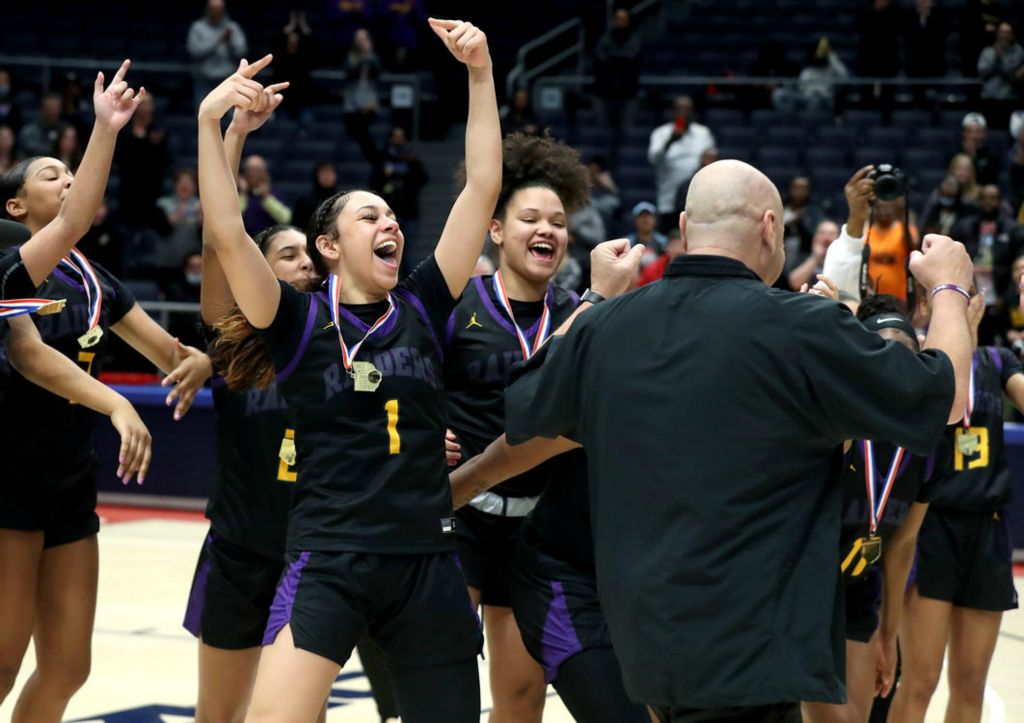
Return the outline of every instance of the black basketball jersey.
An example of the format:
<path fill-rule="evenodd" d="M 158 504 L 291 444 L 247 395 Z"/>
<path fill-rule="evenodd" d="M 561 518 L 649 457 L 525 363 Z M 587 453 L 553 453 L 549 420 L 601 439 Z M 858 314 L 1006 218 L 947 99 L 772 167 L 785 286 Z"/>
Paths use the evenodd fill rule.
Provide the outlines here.
<path fill-rule="evenodd" d="M 592 535 L 587 461 L 586 454 L 581 450 L 574 450 L 557 456 L 546 463 L 550 476 L 550 482 L 543 491 L 536 506 L 523 524 L 523 539 L 558 560 L 572 564 L 581 570 L 593 574 L 595 570 L 593 539 Z"/>
<path fill-rule="evenodd" d="M 1003 428 L 1003 390 L 1012 376 L 1023 371 L 1021 364 L 1009 350 L 992 347 L 979 347 L 973 355 L 974 386 L 973 407 L 968 428 L 962 422 L 947 428 L 947 439 L 952 448 L 953 461 L 932 504 L 936 507 L 970 511 L 998 510 L 1008 504 L 1011 496 L 1010 473 L 1006 463 Z"/>
<path fill-rule="evenodd" d="M 216 417 L 217 451 L 217 470 L 206 511 L 217 535 L 241 547 L 276 558 L 284 553 L 288 517 L 297 476 L 295 466 L 295 433 L 286 404 L 275 382 L 265 390 L 253 388 L 240 393 L 231 392 L 221 378 L 215 378 L 211 387 Z"/>
<path fill-rule="evenodd" d="M 445 336 L 445 378 L 448 424 L 458 437 L 463 461 L 479 454 L 493 441 L 504 433 L 504 399 L 507 374 L 512 365 L 523 360 L 523 352 L 511 320 L 498 301 L 492 276 L 477 276 L 472 279 L 448 320 Z M 527 302 L 510 301 L 516 320 L 530 344 L 536 340 L 545 303 L 550 303 L 551 333 L 573 313 L 578 303 L 577 295 L 556 287 L 550 287 L 549 301 Z M 510 497 L 530 497 L 540 494 L 548 478 L 545 464 L 493 487 L 494 492 Z"/>
<path fill-rule="evenodd" d="M 57 480 L 86 471 L 96 463 L 93 436 L 96 413 L 53 394 L 31 383 L 13 369 L 9 369 L 10 379 L 6 397 L 0 407 L 0 442 L 5 450 L 18 449 L 20 454 L 0 456 L 0 473 L 23 480 L 25 484 L 38 483 L 41 477 Z M 135 304 L 135 297 L 123 284 L 98 264 L 92 263 L 102 294 L 99 323 L 104 332 L 95 345 L 85 348 L 77 341 L 89 328 L 89 307 L 85 288 L 78 277 L 73 277 L 59 266 L 35 292 L 42 298 L 67 300 L 64 310 L 57 314 L 32 317 L 44 341 L 79 365 L 91 376 L 98 377 L 101 372 L 111 326 L 119 322 Z"/>
<path fill-rule="evenodd" d="M 861 578 L 870 568 L 861 553 L 861 546 L 869 534 L 870 509 L 866 484 L 864 450 L 862 442 L 856 439 L 844 457 L 842 522 L 840 544 L 840 566 L 847 582 Z M 877 534 L 881 539 L 883 552 L 893 535 L 906 518 L 914 502 L 929 502 L 941 483 L 936 481 L 949 459 L 941 444 L 940 449 L 925 457 L 904 452 L 886 505 L 878 522 Z M 876 502 L 880 497 L 897 448 L 888 442 L 873 442 L 873 453 L 876 472 L 875 488 Z"/>
<path fill-rule="evenodd" d="M 19 249 L 15 248 L 0 250 L 0 299 L 8 299 L 36 297 L 36 288 L 22 261 Z M 9 334 L 9 328 L 5 318 L 0 318 L 0 402 L 4 398 L 9 381 L 11 369 L 7 352 L 7 345 Z"/>
<path fill-rule="evenodd" d="M 301 293 L 281 281 L 281 303 L 272 325 L 260 333 L 270 349 L 278 375 L 278 384 L 294 415 L 297 483 L 288 528 L 288 550 L 339 550 L 384 553 L 430 553 L 454 549 L 454 525 L 444 446 L 445 429 L 441 339 L 447 319 L 455 302 L 432 255 L 392 291 L 396 312 L 361 346 L 355 360 L 372 362 L 381 375 L 376 391 L 357 391 L 345 367 L 326 292 Z M 342 305 L 339 318 L 347 345 L 354 345 L 387 309 L 387 302 L 365 305 Z"/>

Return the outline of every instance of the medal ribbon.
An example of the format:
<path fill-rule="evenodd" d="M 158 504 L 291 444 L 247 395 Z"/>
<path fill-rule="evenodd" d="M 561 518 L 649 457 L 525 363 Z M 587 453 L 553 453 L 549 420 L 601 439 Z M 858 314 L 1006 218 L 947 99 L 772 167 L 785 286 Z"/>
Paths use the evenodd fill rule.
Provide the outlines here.
<path fill-rule="evenodd" d="M 102 304 L 102 292 L 98 278 L 90 263 L 82 253 L 73 247 L 70 252 L 70 258 L 66 256 L 61 260 L 60 264 L 80 278 L 85 290 L 89 311 L 87 332 L 99 326 Z"/>
<path fill-rule="evenodd" d="M 869 529 L 872 536 L 876 533 L 879 521 L 882 517 L 898 472 L 905 451 L 902 447 L 898 447 L 893 457 L 879 498 L 876 503 L 876 486 L 877 479 L 873 453 L 873 443 L 869 440 L 862 440 L 861 444 L 864 458 L 866 484 L 870 516 Z"/>
<path fill-rule="evenodd" d="M 543 344 L 550 334 L 551 320 L 550 306 L 551 300 L 551 294 L 550 287 L 545 295 L 544 306 L 532 349 L 528 340 L 516 321 L 499 271 L 494 274 L 493 283 L 496 296 L 501 306 L 509 316 L 520 344 L 524 360 L 528 360 Z"/>
<path fill-rule="evenodd" d="M 972 357 L 972 363 L 969 380 L 968 394 L 963 421 L 964 430 L 970 428 L 971 424 L 971 416 L 973 412 L 975 393 L 975 372 L 977 364 L 977 351 Z"/>
<path fill-rule="evenodd" d="M 31 298 L 24 298 L 20 299 L 7 299 L 0 302 L 0 318 L 7 318 L 34 313 L 42 308 L 59 302 L 47 299 Z"/>
<path fill-rule="evenodd" d="M 350 348 L 346 344 L 343 337 L 340 321 L 341 292 L 340 279 L 337 275 L 331 274 L 328 281 L 331 306 L 331 317 L 337 331 L 345 369 L 351 374 L 352 364 L 362 344 L 390 318 L 396 309 L 392 296 L 389 292 L 387 296 L 389 306 L 387 311 L 371 326 L 361 340 Z"/>

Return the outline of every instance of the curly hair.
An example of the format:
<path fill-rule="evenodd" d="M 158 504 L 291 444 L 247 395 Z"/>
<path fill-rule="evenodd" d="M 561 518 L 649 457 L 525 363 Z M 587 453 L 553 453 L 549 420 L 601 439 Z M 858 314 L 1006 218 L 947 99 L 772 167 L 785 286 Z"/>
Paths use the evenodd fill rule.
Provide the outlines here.
<path fill-rule="evenodd" d="M 552 137 L 547 132 L 542 136 L 532 136 L 517 132 L 508 134 L 503 141 L 502 185 L 494 212 L 493 217 L 500 219 L 504 217 L 508 202 L 517 191 L 530 187 L 541 187 L 550 189 L 557 195 L 568 214 L 584 206 L 589 198 L 590 184 L 589 174 L 581 159 L 579 151 Z M 459 166 L 456 177 L 458 189 L 464 188 L 466 181 L 465 163 Z"/>
<path fill-rule="evenodd" d="M 886 294 L 872 294 L 865 297 L 860 303 L 856 316 L 858 320 L 863 321 L 882 314 L 895 314 L 905 318 L 906 310 L 905 304 L 895 296 Z"/>

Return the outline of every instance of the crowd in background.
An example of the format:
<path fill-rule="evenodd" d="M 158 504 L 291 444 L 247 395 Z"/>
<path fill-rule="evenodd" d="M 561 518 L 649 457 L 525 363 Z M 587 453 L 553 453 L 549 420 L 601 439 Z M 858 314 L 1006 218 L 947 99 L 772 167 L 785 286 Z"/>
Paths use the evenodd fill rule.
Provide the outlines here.
<path fill-rule="evenodd" d="M 920 189 L 924 204 L 911 208 L 908 197 L 872 205 L 868 242 L 914 244 L 925 232 L 947 233 L 966 243 L 987 282 L 986 340 L 1024 347 L 1024 316 L 1013 299 L 1010 268 L 1024 265 L 1024 164 L 1024 48 L 1016 41 L 1014 5 L 996 0 L 972 0 L 954 11 L 933 0 L 869 0 L 858 11 L 856 73 L 860 78 L 939 78 L 951 72 L 979 78 L 980 88 L 964 109 L 960 142 L 944 149 L 944 176 L 936 188 Z M 373 172 L 357 178 L 333 156 L 316 161 L 306 195 L 282 195 L 275 189 L 276 168 L 258 153 L 246 154 L 238 177 L 239 199 L 249 234 L 278 222 L 304 227 L 313 208 L 344 185 L 370 188 L 386 199 L 401 220 L 407 239 L 417 236 L 421 192 L 430 178 L 410 139 L 411 129 L 395 124 L 383 139 L 370 133 L 386 105 L 379 82 L 382 72 L 415 70 L 424 64 L 419 44 L 426 14 L 422 0 L 329 2 L 334 40 L 346 52 L 330 54 L 318 47 L 305 9 L 292 9 L 272 48 L 252 48 L 244 27 L 232 19 L 223 0 L 210 0 L 181 41 L 192 61 L 194 98 L 199 98 L 237 66 L 240 59 L 275 51 L 274 76 L 292 82 L 281 112 L 297 124 L 300 145 L 321 101 L 312 72 L 326 62 L 345 71 L 336 99 L 345 131 Z M 644 93 L 640 79 L 644 64 L 646 34 L 626 8 L 618 8 L 589 54 L 594 83 L 581 102 L 597 109 L 612 138 L 605 152 L 584 155 L 592 183 L 591 203 L 571 216 L 571 249 L 556 282 L 578 290 L 588 286 L 590 249 L 604 239 L 624 235 L 648 248 L 641 282 L 655 280 L 681 248 L 676 227 L 690 179 L 698 169 L 722 157 L 713 124 L 700 122 L 711 93 L 673 96 Z M 117 150 L 116 189 L 81 245 L 85 252 L 113 273 L 154 284 L 161 299 L 196 302 L 202 220 L 194 168 L 174 165 L 170 137 L 151 94 L 137 111 Z M 840 113 L 852 103 L 889 113 L 894 103 L 891 85 L 847 83 L 852 74 L 825 33 L 808 43 L 806 65 L 794 65 L 786 48 L 769 38 L 759 45 L 756 64 L 744 71 L 769 81 L 735 89 L 734 105 L 744 111 L 767 107 L 783 113 Z M 81 159 L 90 121 L 86 79 L 73 74 L 39 98 L 38 113 L 23 119 L 10 73 L 0 68 L 0 173 L 25 156 L 53 155 L 74 170 Z M 797 290 L 820 270 L 828 244 L 838 236 L 848 210 L 819 196 L 810 176 L 798 175 L 783 183 L 788 264 L 779 285 Z M 647 159 L 655 178 L 645 201 L 626 203 L 618 176 L 625 136 L 636 127 L 639 105 L 667 107 L 667 121 L 649 129 Z M 534 110 L 531 89 L 523 87 L 506 99 L 502 117 L 504 132 L 544 133 L 548 118 Z M 946 46 L 955 19 L 959 34 L 960 67 L 950 67 Z M 911 86 L 922 107 L 941 102 L 942 89 Z M 147 266 L 134 265 L 127 248 L 146 248 Z M 993 150 L 993 136 L 1010 138 Z"/>

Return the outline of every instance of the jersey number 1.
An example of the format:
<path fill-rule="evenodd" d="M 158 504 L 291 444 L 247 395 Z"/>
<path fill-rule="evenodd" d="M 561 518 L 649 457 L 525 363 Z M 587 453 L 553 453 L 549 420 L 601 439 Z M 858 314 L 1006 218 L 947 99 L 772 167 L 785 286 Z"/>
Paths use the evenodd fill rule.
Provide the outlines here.
<path fill-rule="evenodd" d="M 399 408 L 397 399 L 391 399 L 384 406 L 387 416 L 387 429 L 389 437 L 389 454 L 396 455 L 400 453 L 400 436 L 397 429 L 398 422 Z"/>

